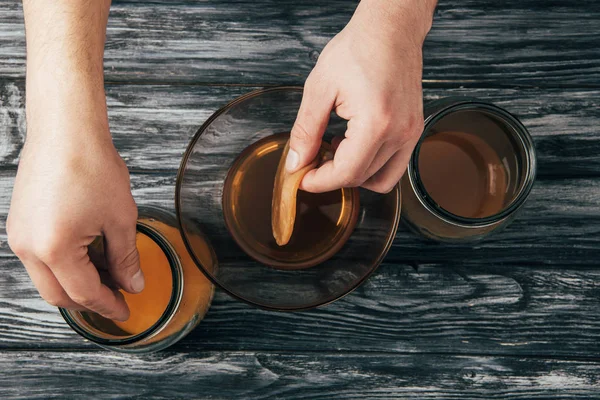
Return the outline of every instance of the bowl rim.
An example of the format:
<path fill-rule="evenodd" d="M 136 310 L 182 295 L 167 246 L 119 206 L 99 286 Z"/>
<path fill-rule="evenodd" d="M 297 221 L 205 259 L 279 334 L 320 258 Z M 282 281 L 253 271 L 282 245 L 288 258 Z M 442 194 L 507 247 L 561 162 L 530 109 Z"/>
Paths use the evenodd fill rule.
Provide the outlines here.
<path fill-rule="evenodd" d="M 178 169 L 175 186 L 175 205 L 177 224 L 185 246 L 192 259 L 202 272 L 211 282 L 234 298 L 264 310 L 284 312 L 304 311 L 330 304 L 350 294 L 364 283 L 378 268 L 388 253 L 394 241 L 399 225 L 401 214 L 401 197 L 400 182 L 387 194 L 394 193 L 396 198 L 392 229 L 389 234 L 384 247 L 372 264 L 368 272 L 341 294 L 332 298 L 307 305 L 287 307 L 267 305 L 250 300 L 231 290 L 215 278 L 203 265 L 194 252 L 183 227 L 183 223 L 181 199 L 181 188 L 183 180 L 185 167 L 197 142 L 213 121 L 237 104 L 251 98 L 272 92 L 283 91 L 304 91 L 302 86 L 282 85 L 253 90 L 230 101 L 216 111 L 204 122 L 196 132 L 186 148 Z M 359 190 L 367 190 L 360 187 Z"/>

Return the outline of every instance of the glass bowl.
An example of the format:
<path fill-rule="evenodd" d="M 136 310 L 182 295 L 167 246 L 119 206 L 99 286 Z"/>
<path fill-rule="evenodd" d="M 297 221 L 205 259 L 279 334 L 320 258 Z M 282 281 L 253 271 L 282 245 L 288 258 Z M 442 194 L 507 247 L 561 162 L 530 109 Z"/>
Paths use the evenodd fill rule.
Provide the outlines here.
<path fill-rule="evenodd" d="M 277 87 L 251 92 L 234 100 L 213 114 L 199 129 L 186 150 L 178 172 L 175 199 L 177 215 L 183 240 L 192 257 L 210 280 L 236 298 L 265 309 L 287 311 L 307 309 L 329 303 L 342 297 L 357 287 L 378 267 L 390 248 L 398 226 L 401 200 L 399 185 L 386 195 L 358 188 L 359 206 L 353 231 L 342 246 L 329 258 L 309 268 L 276 268 L 248 255 L 226 221 L 223 205 L 224 186 L 230 170 L 248 147 L 270 136 L 289 132 L 295 120 L 302 97 L 302 87 Z M 207 234 L 214 248 L 218 262 L 218 268 L 206 268 L 201 261 L 202 250 L 193 244 L 193 233 L 199 230 Z M 343 136 L 348 122 L 333 114 L 324 138 L 328 142 L 334 136 Z M 270 199 L 271 191 L 263 198 Z M 274 174 L 264 179 L 274 179 Z"/>

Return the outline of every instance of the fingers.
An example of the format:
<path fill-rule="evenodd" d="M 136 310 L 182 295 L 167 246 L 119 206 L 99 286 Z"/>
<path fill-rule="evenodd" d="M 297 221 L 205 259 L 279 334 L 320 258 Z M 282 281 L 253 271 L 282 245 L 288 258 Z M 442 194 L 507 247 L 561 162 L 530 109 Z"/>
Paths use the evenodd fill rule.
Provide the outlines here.
<path fill-rule="evenodd" d="M 49 303 L 56 306 L 75 310 L 96 312 L 107 318 L 123 321 L 129 317 L 129 310 L 121 293 L 112 290 L 101 283 L 98 271 L 91 261 L 88 255 L 88 242 L 73 246 L 69 230 L 63 227 L 40 235 L 33 242 L 28 235 L 21 235 L 11 231 L 9 238 L 12 249 L 24 264 L 33 282 L 43 298 Z M 36 244 L 35 248 L 29 247 L 32 242 Z"/>
<path fill-rule="evenodd" d="M 399 149 L 398 145 L 392 142 L 385 142 L 378 151 L 373 161 L 367 170 L 364 177 L 365 181 L 379 171 L 391 158 Z"/>
<path fill-rule="evenodd" d="M 316 193 L 325 192 L 338 189 L 344 187 L 356 187 L 361 185 L 365 179 L 365 174 L 368 168 L 371 164 L 381 145 L 375 140 L 369 140 L 365 141 L 365 137 L 353 134 L 352 129 L 353 125 L 349 124 L 349 129 L 346 135 L 346 139 L 342 140 L 339 145 L 332 161 L 327 162 L 317 169 L 311 171 L 306 174 L 301 184 L 301 188 L 307 191 Z"/>
<path fill-rule="evenodd" d="M 361 187 L 380 193 L 387 193 L 393 190 L 404 174 L 412 153 L 412 146 L 404 146 L 392 156 L 390 160 L 376 173 L 365 182 Z"/>
<path fill-rule="evenodd" d="M 81 311 L 85 311 L 86 309 L 72 300 L 67 294 L 55 277 L 50 268 L 30 251 L 31 238 L 25 235 L 15 233 L 12 228 L 7 230 L 9 245 L 11 249 L 23 264 L 34 285 L 44 300 L 51 305 Z M 9 216 L 9 223 L 6 225 L 12 225 Z"/>
<path fill-rule="evenodd" d="M 407 141 L 393 140 L 387 140 L 382 143 L 377 139 L 378 135 L 371 135 L 372 141 L 365 141 L 366 135 L 360 135 L 349 130 L 346 138 L 334 137 L 332 145 L 336 152 L 333 161 L 324 164 L 316 170 L 311 171 L 306 175 L 301 184 L 301 189 L 315 193 L 333 190 L 343 187 L 353 187 L 360 186 L 379 193 L 386 193 L 392 190 L 402 176 L 410 159 L 413 147 L 418 139 L 417 135 L 411 135 Z"/>
<path fill-rule="evenodd" d="M 83 259 L 68 259 L 56 265 L 53 269 L 54 274 L 57 280 L 71 299 L 78 304 L 107 318 L 125 322 L 129 317 L 129 309 L 121 293 L 112 290 L 108 287 L 102 284 L 98 272 L 87 256 L 87 253 Z"/>
<path fill-rule="evenodd" d="M 66 308 L 71 310 L 84 311 L 88 311 L 86 308 L 76 303 L 68 296 L 51 271 L 44 263 L 39 260 L 30 259 L 32 260 L 23 261 L 25 268 L 36 288 L 44 300 L 52 306 Z"/>
<path fill-rule="evenodd" d="M 90 260 L 94 265 L 98 271 L 102 284 L 107 286 L 113 290 L 118 290 L 122 289 L 120 286 L 111 275 L 109 271 L 105 256 L 104 236 L 97 236 L 94 240 L 88 247 L 88 253 Z"/>
<path fill-rule="evenodd" d="M 105 258 L 107 262 L 108 270 L 113 280 L 122 288 L 128 292 L 133 293 L 139 293 L 144 289 L 145 283 L 143 272 L 140 268 L 139 255 L 136 245 L 136 225 L 134 219 L 131 223 L 125 224 L 116 224 L 109 226 L 104 229 L 105 233 L 104 241 L 105 251 Z"/>
<path fill-rule="evenodd" d="M 291 132 L 290 143 L 290 150 L 286 162 L 286 167 L 289 172 L 293 172 L 309 164 L 316 156 L 321 145 L 321 141 L 329 120 L 330 114 L 333 108 L 335 99 L 335 94 L 327 90 L 325 84 L 319 81 L 314 70 L 308 77 L 304 88 L 303 97 L 297 117 Z"/>

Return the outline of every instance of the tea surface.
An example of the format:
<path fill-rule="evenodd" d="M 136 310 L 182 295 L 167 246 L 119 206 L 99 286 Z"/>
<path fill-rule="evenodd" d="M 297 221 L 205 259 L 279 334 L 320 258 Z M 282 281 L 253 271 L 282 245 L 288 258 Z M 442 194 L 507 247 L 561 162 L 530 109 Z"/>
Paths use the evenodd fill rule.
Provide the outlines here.
<path fill-rule="evenodd" d="M 290 241 L 285 246 L 278 246 L 273 235 L 271 220 L 271 209 L 275 176 L 280 159 L 289 134 L 278 134 L 263 139 L 248 147 L 232 165 L 224 186 L 223 203 L 223 210 L 226 223 L 231 234 L 236 241 L 248 255 L 265 264 L 281 269 L 295 269 L 311 267 L 331 257 L 344 243 L 350 235 L 356 223 L 358 210 L 358 189 L 345 189 L 319 194 L 298 191 L 296 221 Z"/>
<path fill-rule="evenodd" d="M 435 134 L 424 139 L 421 145 L 418 163 L 421 180 L 430 197 L 442 208 L 457 216 L 471 218 L 481 218 L 488 217 L 502 211 L 505 205 L 508 182 L 508 171 L 496 151 L 481 137 L 474 134 L 456 131 L 443 131 Z"/>

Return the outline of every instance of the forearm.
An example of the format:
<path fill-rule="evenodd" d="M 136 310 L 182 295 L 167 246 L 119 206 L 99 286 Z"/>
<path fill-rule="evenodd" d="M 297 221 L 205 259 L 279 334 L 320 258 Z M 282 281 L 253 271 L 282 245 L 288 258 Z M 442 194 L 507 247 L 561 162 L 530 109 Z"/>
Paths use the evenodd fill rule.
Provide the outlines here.
<path fill-rule="evenodd" d="M 75 123 L 79 121 L 106 124 L 106 105 L 104 93 L 103 64 L 103 56 L 107 21 L 111 0 L 24 0 L 27 52 L 27 114 L 29 131 L 34 133 L 46 130 L 35 125 L 52 126 L 58 119 L 62 124 L 66 116 Z"/>
<path fill-rule="evenodd" d="M 360 22 L 365 30 L 370 31 L 367 26 L 376 27 L 377 32 L 386 34 L 390 36 L 395 36 L 396 41 L 401 42 L 407 39 L 415 40 L 422 43 L 430 29 L 432 24 L 433 15 L 437 4 L 437 0 L 362 0 L 357 8 L 355 15 L 360 15 Z"/>

